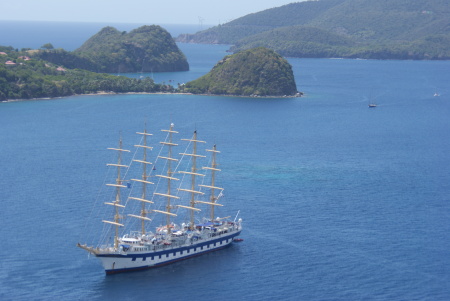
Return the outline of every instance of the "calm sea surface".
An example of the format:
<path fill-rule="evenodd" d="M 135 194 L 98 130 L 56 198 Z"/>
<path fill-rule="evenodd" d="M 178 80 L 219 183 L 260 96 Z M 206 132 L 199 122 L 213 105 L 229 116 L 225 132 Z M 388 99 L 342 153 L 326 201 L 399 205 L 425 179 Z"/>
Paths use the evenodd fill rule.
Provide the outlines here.
<path fill-rule="evenodd" d="M 450 300 L 450 62 L 379 61 L 361 60 L 289 59 L 294 69 L 298 88 L 306 97 L 289 99 L 264 99 L 177 95 L 127 95 L 81 96 L 58 99 L 0 103 L 0 203 L 0 232 L 3 242 L 0 252 L 0 300 L 7 300 L 280 300 Z M 105 175 L 106 165 L 115 157 L 105 148 L 116 147 L 120 132 L 127 148 L 137 143 L 136 131 L 141 131 L 146 121 L 149 132 L 157 133 L 172 122 L 185 139 L 197 128 L 201 140 L 217 143 L 220 153 L 221 182 L 225 190 L 227 210 L 233 215 L 239 210 L 244 222 L 243 242 L 227 249 L 160 268 L 141 272 L 106 276 L 99 262 L 74 245 L 87 237 L 84 226 Z M 204 74 L 226 54 L 227 46 L 195 45 L 179 44 L 191 66 L 190 72 L 139 74 L 129 76 L 153 76 L 157 82 L 183 83 Z M 79 46 L 65 46 L 46 39 L 38 42 L 38 46 L 51 41 L 57 47 L 72 49 Z M 368 102 L 377 102 L 378 108 L 368 109 Z M 24 39 L 14 47 L 28 47 Z"/>
<path fill-rule="evenodd" d="M 74 22 L 18 21 L 10 21 L 0 20 L 0 46 L 11 46 L 20 50 L 22 48 L 30 48 L 37 49 L 47 43 L 51 43 L 56 48 L 61 48 L 72 51 L 80 47 L 84 42 L 103 28 L 107 26 L 111 26 L 121 31 L 130 31 L 144 25 L 154 25 L 151 23 L 146 24 L 136 23 L 78 23 Z M 185 33 L 194 33 L 209 27 L 206 25 L 187 25 L 165 24 L 158 24 L 167 30 L 174 38 L 180 34 Z"/>

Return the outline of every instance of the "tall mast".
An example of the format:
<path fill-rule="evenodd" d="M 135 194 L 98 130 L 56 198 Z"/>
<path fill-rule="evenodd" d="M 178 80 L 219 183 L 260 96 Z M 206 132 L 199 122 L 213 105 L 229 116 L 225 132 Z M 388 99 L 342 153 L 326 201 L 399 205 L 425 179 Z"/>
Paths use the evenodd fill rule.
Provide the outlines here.
<path fill-rule="evenodd" d="M 190 172 L 179 172 L 191 175 L 191 189 L 178 189 L 180 190 L 189 192 L 191 196 L 190 199 L 190 206 L 179 206 L 190 210 L 190 220 L 189 229 L 192 230 L 194 229 L 195 220 L 194 219 L 194 211 L 200 211 L 200 209 L 195 208 L 195 202 L 196 204 L 195 195 L 204 193 L 195 190 L 195 182 L 196 176 L 205 176 L 202 174 L 197 173 L 197 165 L 196 161 L 198 157 L 206 157 L 197 154 L 197 143 L 207 143 L 204 141 L 197 140 L 197 131 L 194 131 L 193 139 L 181 139 L 181 140 L 193 142 L 193 154 L 185 153 L 180 153 L 181 155 L 190 156 L 192 157 L 192 164 Z"/>
<path fill-rule="evenodd" d="M 154 203 L 147 199 L 147 184 L 155 184 L 149 181 L 148 182 L 147 165 L 153 164 L 147 161 L 147 150 L 152 150 L 152 147 L 147 145 L 147 137 L 153 135 L 147 132 L 146 127 L 143 132 L 138 132 L 136 133 L 143 136 L 143 141 L 142 145 L 136 145 L 134 146 L 143 149 L 143 160 L 132 160 L 135 162 L 141 163 L 143 168 L 142 175 L 141 179 L 131 179 L 134 181 L 142 183 L 142 193 L 140 198 L 130 197 L 130 199 L 134 199 L 141 202 L 141 211 L 139 216 L 131 214 L 129 216 L 137 218 L 141 220 L 141 232 L 143 235 L 146 233 L 145 228 L 145 221 L 151 221 L 151 219 L 147 218 L 147 212 L 145 207 L 147 203 Z"/>
<path fill-rule="evenodd" d="M 120 226 L 124 226 L 119 221 L 121 217 L 119 213 L 119 208 L 123 208 L 126 207 L 120 204 L 120 195 L 121 197 L 120 188 L 126 188 L 126 186 L 122 185 L 121 172 L 121 168 L 128 168 L 128 166 L 122 164 L 122 152 L 131 152 L 122 148 L 122 140 L 120 136 L 119 143 L 119 148 L 107 148 L 118 152 L 118 159 L 117 164 L 107 164 L 107 166 L 113 166 L 117 167 L 117 173 L 116 184 L 106 184 L 107 186 L 111 186 L 116 188 L 115 202 L 110 203 L 106 202 L 105 204 L 110 205 L 115 207 L 114 221 L 103 220 L 103 222 L 111 224 L 115 226 L 114 248 L 118 249 L 118 230 Z"/>
<path fill-rule="evenodd" d="M 217 168 L 216 155 L 216 154 L 221 152 L 216 150 L 216 145 L 214 145 L 212 150 L 207 150 L 205 151 L 212 152 L 212 160 L 211 167 L 203 167 L 203 169 L 206 169 L 211 170 L 211 185 L 198 185 L 202 187 L 208 188 L 211 190 L 210 201 L 209 203 L 205 202 L 211 206 L 210 210 L 211 212 L 210 217 L 211 221 L 214 220 L 215 212 L 214 214 L 215 206 L 220 205 L 215 202 L 220 198 L 215 196 L 215 190 L 218 190 L 223 191 L 223 188 L 215 186 L 215 172 L 217 171 L 221 171 L 221 170 Z"/>
<path fill-rule="evenodd" d="M 168 132 L 168 142 L 164 141 L 159 143 L 168 147 L 168 157 L 158 156 L 159 158 L 167 160 L 167 175 L 156 175 L 156 176 L 167 179 L 167 194 L 159 193 L 153 193 L 167 198 L 166 207 L 166 211 L 154 210 L 152 211 L 156 212 L 161 213 L 166 215 L 166 227 L 169 235 L 171 233 L 170 226 L 170 216 L 175 216 L 177 215 L 171 212 L 171 198 L 179 199 L 179 197 L 171 194 L 171 181 L 175 180 L 179 180 L 178 178 L 172 177 L 173 173 L 171 165 L 172 161 L 179 161 L 176 159 L 172 158 L 172 147 L 179 145 L 172 142 L 172 135 L 179 132 L 173 130 L 174 124 L 172 123 L 169 130 L 160 130 L 164 132 Z"/>

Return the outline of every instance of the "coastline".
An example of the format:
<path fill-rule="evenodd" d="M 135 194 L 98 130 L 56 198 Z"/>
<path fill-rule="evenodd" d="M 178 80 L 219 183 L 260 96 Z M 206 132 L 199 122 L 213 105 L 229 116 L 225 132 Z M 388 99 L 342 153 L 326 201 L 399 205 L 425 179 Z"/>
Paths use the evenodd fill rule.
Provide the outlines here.
<path fill-rule="evenodd" d="M 110 92 L 101 91 L 103 92 L 94 93 L 78 94 L 69 95 L 65 96 L 51 97 L 31 98 L 25 99 L 9 99 L 0 101 L 1 102 L 9 102 L 30 101 L 36 101 L 43 100 L 60 99 L 75 96 L 93 96 L 110 95 L 114 95 L 115 94 L 120 95 L 124 95 L 145 94 L 191 94 L 189 93 L 180 93 L 176 92 L 172 93 L 158 92 L 126 92 L 122 93 Z"/>
<path fill-rule="evenodd" d="M 256 96 L 234 95 L 229 95 L 221 94 L 223 95 L 209 94 L 198 94 L 179 92 L 127 92 L 121 93 L 101 91 L 97 93 L 77 94 L 69 95 L 65 96 L 51 97 L 33 98 L 25 99 L 8 99 L 0 101 L 0 103 L 4 103 L 24 101 L 36 101 L 43 100 L 60 99 L 73 96 L 90 96 L 113 95 L 140 95 L 138 94 L 146 95 L 146 94 L 150 95 L 155 94 L 155 95 L 159 94 L 164 95 L 187 95 L 210 96 L 220 96 L 229 97 L 252 98 L 260 98 L 264 99 L 269 98 L 293 98 L 304 97 L 304 92 L 299 92 L 295 95 L 273 96 Z"/>

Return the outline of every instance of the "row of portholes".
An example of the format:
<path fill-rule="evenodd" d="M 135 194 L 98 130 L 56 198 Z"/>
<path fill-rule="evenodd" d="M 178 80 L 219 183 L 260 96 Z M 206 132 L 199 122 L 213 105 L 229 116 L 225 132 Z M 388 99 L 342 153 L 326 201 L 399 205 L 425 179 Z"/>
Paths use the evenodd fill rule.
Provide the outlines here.
<path fill-rule="evenodd" d="M 142 261 L 146 261 L 147 257 L 143 257 L 142 260 Z M 132 261 L 136 261 L 136 258 L 138 257 L 134 257 L 133 256 Z M 167 259 L 171 253 L 167 253 L 166 256 Z M 162 259 L 162 256 L 164 255 L 158 255 L 159 259 Z M 187 249 L 187 253 L 189 254 L 191 249 Z M 200 250 L 203 250 L 204 246 L 202 246 L 201 245 Z M 183 252 L 185 251 L 180 251 L 180 255 L 183 255 Z M 152 255 L 151 260 L 154 260 L 155 256 L 153 256 Z M 197 250 L 197 246 L 195 249 L 194 247 L 194 252 L 198 251 Z M 220 245 L 224 244 L 223 243 L 223 241 L 220 241 Z M 175 257 L 177 252 L 174 252 L 173 255 Z M 214 248 L 216 246 L 217 242 L 215 242 L 214 244 Z M 231 240 L 227 239 L 226 241 L 227 243 Z M 207 248 L 209 249 L 211 245 L 208 245 Z"/>

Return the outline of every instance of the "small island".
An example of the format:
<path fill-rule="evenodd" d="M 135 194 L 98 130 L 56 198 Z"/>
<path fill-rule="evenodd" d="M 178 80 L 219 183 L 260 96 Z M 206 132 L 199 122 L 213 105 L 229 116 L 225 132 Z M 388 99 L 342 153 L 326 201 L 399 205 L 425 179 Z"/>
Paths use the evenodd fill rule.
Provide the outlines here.
<path fill-rule="evenodd" d="M 262 47 L 258 47 L 227 56 L 216 64 L 210 72 L 196 80 L 187 83 L 180 87 L 180 91 L 195 94 L 229 95 L 242 96 L 253 96 L 257 97 L 262 96 L 301 96 L 297 90 L 291 65 L 282 57 L 272 50 Z"/>

